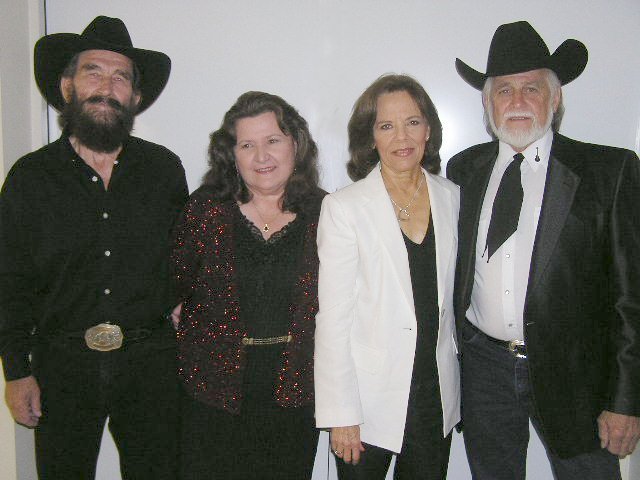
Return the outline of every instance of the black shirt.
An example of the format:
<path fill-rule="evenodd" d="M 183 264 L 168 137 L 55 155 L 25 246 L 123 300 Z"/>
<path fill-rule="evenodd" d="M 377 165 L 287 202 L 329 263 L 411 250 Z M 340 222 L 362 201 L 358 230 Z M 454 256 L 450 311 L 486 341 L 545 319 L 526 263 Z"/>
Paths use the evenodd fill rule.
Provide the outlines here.
<path fill-rule="evenodd" d="M 99 175 L 74 152 L 66 136 L 57 141 L 21 158 L 9 172 L 0 196 L 0 349 L 6 380 L 12 380 L 30 375 L 29 354 L 36 338 L 43 341 L 61 334 L 81 332 L 94 325 L 105 322 L 118 323 L 124 330 L 144 327 L 151 328 L 164 320 L 163 316 L 171 307 L 169 273 L 170 231 L 177 214 L 185 203 L 188 192 L 183 168 L 178 157 L 164 147 L 130 136 L 115 163 L 107 191 Z"/>
<path fill-rule="evenodd" d="M 428 230 L 421 244 L 416 244 L 403 235 L 408 254 L 417 325 L 417 336 L 409 404 L 409 411 L 415 415 L 419 415 L 441 420 L 442 414 L 436 356 L 436 349 L 439 326 L 439 317 L 435 236 L 433 221 L 430 217 Z"/>

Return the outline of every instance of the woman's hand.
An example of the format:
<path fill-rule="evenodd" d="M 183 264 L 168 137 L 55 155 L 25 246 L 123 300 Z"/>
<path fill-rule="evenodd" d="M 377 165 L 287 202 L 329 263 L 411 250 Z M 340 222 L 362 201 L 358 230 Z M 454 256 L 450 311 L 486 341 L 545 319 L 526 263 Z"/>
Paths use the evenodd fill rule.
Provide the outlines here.
<path fill-rule="evenodd" d="M 360 453 L 365 450 L 360 440 L 360 429 L 358 425 L 342 427 L 335 427 L 331 428 L 330 435 L 331 446 L 332 450 L 337 457 L 342 459 L 346 463 L 353 463 L 354 465 L 358 463 L 360 458 Z"/>
<path fill-rule="evenodd" d="M 173 326 L 175 330 L 177 330 L 180 322 L 182 306 L 182 302 L 175 307 L 169 315 Z"/>

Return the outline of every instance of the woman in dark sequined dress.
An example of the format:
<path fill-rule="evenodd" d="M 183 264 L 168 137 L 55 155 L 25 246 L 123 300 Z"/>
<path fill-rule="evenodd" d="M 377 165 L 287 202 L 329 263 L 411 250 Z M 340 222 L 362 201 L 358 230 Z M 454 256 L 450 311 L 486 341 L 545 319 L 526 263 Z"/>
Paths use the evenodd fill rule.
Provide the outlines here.
<path fill-rule="evenodd" d="M 177 224 L 173 258 L 180 305 L 173 314 L 178 333 L 180 374 L 185 390 L 180 464 L 183 479 L 311 479 L 318 437 L 313 414 L 313 340 L 317 302 L 317 263 L 316 232 L 323 191 L 318 188 L 317 148 L 301 115 L 280 97 L 260 92 L 243 93 L 225 116 L 221 128 L 212 134 L 209 150 L 210 166 L 202 186 L 192 194 Z"/>

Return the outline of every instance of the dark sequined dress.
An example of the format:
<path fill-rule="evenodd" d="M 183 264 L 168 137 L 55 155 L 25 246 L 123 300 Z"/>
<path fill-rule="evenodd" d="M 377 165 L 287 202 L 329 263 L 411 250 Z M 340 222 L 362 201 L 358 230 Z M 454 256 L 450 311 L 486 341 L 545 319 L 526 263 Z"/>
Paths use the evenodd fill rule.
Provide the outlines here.
<path fill-rule="evenodd" d="M 243 479 L 302 479 L 311 477 L 319 433 L 315 426 L 312 406 L 283 406 L 278 403 L 275 392 L 286 353 L 287 343 L 245 347 L 246 362 L 243 370 L 242 401 L 238 412 L 231 412 L 204 404 L 188 396 L 184 397 L 181 471 L 181 479 Z M 233 231 L 233 246 L 239 305 L 239 314 L 243 319 L 248 337 L 261 338 L 289 335 L 291 327 L 291 311 L 295 287 L 305 252 L 304 247 L 309 221 L 303 214 L 265 241 L 260 232 L 234 204 L 230 212 Z"/>

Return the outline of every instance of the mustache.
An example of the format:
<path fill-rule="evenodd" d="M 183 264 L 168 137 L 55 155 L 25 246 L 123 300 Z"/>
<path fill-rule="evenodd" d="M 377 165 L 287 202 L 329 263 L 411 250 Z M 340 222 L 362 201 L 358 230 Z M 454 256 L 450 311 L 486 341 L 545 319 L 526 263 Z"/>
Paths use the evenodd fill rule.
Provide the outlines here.
<path fill-rule="evenodd" d="M 524 111 L 511 111 L 513 112 L 508 112 L 503 115 L 503 118 L 509 120 L 507 119 L 518 118 L 535 118 L 535 116 L 532 112 Z"/>
<path fill-rule="evenodd" d="M 124 111 L 124 106 L 117 100 L 113 98 L 99 95 L 95 95 L 86 99 L 83 103 L 95 104 L 104 103 L 115 109 L 119 111 Z"/>

